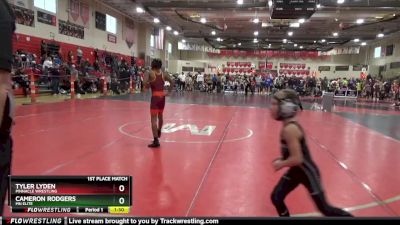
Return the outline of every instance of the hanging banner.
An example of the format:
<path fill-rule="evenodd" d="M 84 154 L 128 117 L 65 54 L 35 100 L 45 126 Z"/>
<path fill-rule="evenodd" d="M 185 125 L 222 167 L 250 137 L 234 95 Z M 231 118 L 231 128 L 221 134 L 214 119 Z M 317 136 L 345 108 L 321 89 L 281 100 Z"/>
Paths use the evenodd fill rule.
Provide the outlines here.
<path fill-rule="evenodd" d="M 129 49 L 130 48 L 131 48 L 134 43 L 134 22 L 128 19 L 126 19 L 125 22 L 125 33 L 124 31 L 125 38 L 124 38 L 126 43 Z"/>
<path fill-rule="evenodd" d="M 88 24 L 90 16 L 89 7 L 89 5 L 85 3 L 82 3 L 81 1 L 80 6 L 80 16 L 84 26 L 87 27 L 88 27 L 89 24 Z"/>
<path fill-rule="evenodd" d="M 70 14 L 73 20 L 76 21 L 79 17 L 80 12 L 79 9 L 79 0 L 70 0 L 69 3 L 70 9 L 69 7 L 70 11 Z"/>
<path fill-rule="evenodd" d="M 16 23 L 27 26 L 33 27 L 35 26 L 34 21 L 34 11 L 32 10 L 21 7 L 14 5 L 10 5 L 13 10 L 15 15 Z"/>
<path fill-rule="evenodd" d="M 358 64 L 357 65 L 353 65 L 353 71 L 367 71 L 368 69 L 368 65 Z"/>
<path fill-rule="evenodd" d="M 115 35 L 109 34 L 108 35 L 108 42 L 115 43 L 117 43 L 117 37 Z"/>
<path fill-rule="evenodd" d="M 359 54 L 360 50 L 360 47 L 338 47 L 326 52 L 319 52 L 319 55 L 325 55 L 329 56 L 334 55 L 340 55 L 355 54 Z"/>
<path fill-rule="evenodd" d="M 207 46 L 191 43 L 185 43 L 179 42 L 178 45 L 178 50 L 196 51 L 206 52 L 215 53 L 219 53 L 220 51 L 220 50 L 212 48 L 213 47 Z"/>
<path fill-rule="evenodd" d="M 290 63 L 280 63 L 280 68 L 288 69 L 286 68 L 293 69 L 304 69 L 306 68 L 306 64 Z"/>
<path fill-rule="evenodd" d="M 60 20 L 59 21 L 59 33 L 65 35 L 81 39 L 84 39 L 84 27 L 79 25 L 74 24 L 66 21 Z"/>
<path fill-rule="evenodd" d="M 254 57 L 263 58 L 267 57 L 282 58 L 315 58 L 320 57 L 319 52 L 317 51 L 260 51 L 256 50 L 258 51 L 240 51 L 239 56 L 244 57 Z M 237 54 L 236 50 L 219 50 L 218 49 L 219 53 L 217 51 L 207 54 L 211 57 L 231 57 L 237 55 Z"/>
<path fill-rule="evenodd" d="M 260 61 L 259 64 L 259 69 L 266 69 L 271 70 L 273 67 L 273 63 L 271 62 Z"/>
<path fill-rule="evenodd" d="M 9 0 L 10 3 L 15 5 L 21 7 L 28 9 L 32 9 L 31 4 L 30 5 L 29 0 Z"/>
<path fill-rule="evenodd" d="M 49 25 L 56 26 L 56 16 L 43 12 L 39 11 L 37 11 L 37 18 L 38 22 L 39 22 Z"/>

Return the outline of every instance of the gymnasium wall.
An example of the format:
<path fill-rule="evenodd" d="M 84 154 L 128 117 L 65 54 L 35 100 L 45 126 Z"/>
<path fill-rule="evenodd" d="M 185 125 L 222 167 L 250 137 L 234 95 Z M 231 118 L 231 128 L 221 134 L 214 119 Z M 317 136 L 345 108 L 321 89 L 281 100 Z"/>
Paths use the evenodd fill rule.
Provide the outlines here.
<path fill-rule="evenodd" d="M 75 21 L 73 20 L 68 12 L 69 6 L 69 1 L 65 0 L 57 0 L 57 14 L 52 14 L 51 12 L 47 12 L 41 9 L 36 9 L 33 5 L 33 1 L 27 1 L 28 3 L 27 7 L 35 11 L 35 23 L 34 27 L 17 24 L 16 33 L 46 39 L 54 39 L 55 41 L 93 49 L 97 48 L 101 50 L 105 50 L 122 54 L 129 56 L 137 54 L 137 32 L 138 34 L 137 23 L 130 24 L 134 27 L 134 43 L 130 49 L 123 38 L 126 31 L 125 16 L 121 14 L 117 11 L 112 9 L 100 2 L 95 0 L 82 0 L 81 2 L 87 3 L 89 6 L 89 21 L 84 30 L 85 34 L 83 39 L 76 38 L 64 35 L 59 33 L 59 20 L 68 21 L 80 25 L 84 25 L 80 17 Z M 98 11 L 102 13 L 111 15 L 117 19 L 117 26 L 116 43 L 108 42 L 108 32 L 100 30 L 95 28 L 95 11 Z M 56 16 L 56 26 L 48 25 L 44 23 L 38 22 L 37 13 L 38 10 Z M 76 54 L 76 50 L 75 48 L 74 54 Z"/>
<path fill-rule="evenodd" d="M 324 71 L 320 72 L 320 76 L 329 78 L 345 77 L 349 78 L 354 77 L 360 77 L 360 71 L 353 71 L 353 65 L 358 64 L 363 64 L 366 60 L 358 55 L 342 55 L 338 56 L 330 56 L 325 58 L 311 59 L 307 59 L 273 58 L 267 60 L 273 63 L 273 69 L 279 69 L 279 63 L 305 63 L 308 68 L 309 66 L 311 71 L 318 71 L 318 66 L 330 66 L 332 70 L 328 71 Z M 249 57 L 209 57 L 207 53 L 198 52 L 192 51 L 181 51 L 181 59 L 192 61 L 205 63 L 212 67 L 222 67 L 222 65 L 226 65 L 227 62 L 250 62 L 256 65 L 257 68 L 259 62 L 266 59 L 255 58 Z M 349 71 L 335 71 L 335 66 L 346 66 L 347 64 L 349 67 Z M 362 48 L 360 51 L 360 56 L 364 52 Z"/>

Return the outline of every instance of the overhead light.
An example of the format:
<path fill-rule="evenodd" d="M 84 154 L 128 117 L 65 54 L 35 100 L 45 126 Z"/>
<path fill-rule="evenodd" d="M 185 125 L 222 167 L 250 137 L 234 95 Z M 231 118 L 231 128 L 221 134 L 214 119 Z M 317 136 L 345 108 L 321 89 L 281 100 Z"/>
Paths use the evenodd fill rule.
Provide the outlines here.
<path fill-rule="evenodd" d="M 184 39 L 183 38 L 182 43 L 186 43 L 186 40 Z"/>
<path fill-rule="evenodd" d="M 376 36 L 380 38 L 384 37 L 384 34 L 383 33 L 380 33 Z"/>
<path fill-rule="evenodd" d="M 169 26 L 167 26 L 166 29 L 167 31 L 171 31 L 173 29 Z"/>
<path fill-rule="evenodd" d="M 256 36 L 258 36 L 259 32 L 257 31 L 255 31 L 254 34 Z"/>
<path fill-rule="evenodd" d="M 258 41 L 256 37 L 253 41 L 254 43 L 258 43 Z"/>
<path fill-rule="evenodd" d="M 179 35 L 179 32 L 178 31 L 174 31 L 173 33 L 175 36 Z"/>
<path fill-rule="evenodd" d="M 241 43 L 238 43 L 238 46 L 241 46 Z"/>
<path fill-rule="evenodd" d="M 143 13 L 146 12 L 142 9 L 144 8 L 138 7 L 136 9 L 137 14 L 138 13 Z"/>
<path fill-rule="evenodd" d="M 236 45 L 236 44 L 234 44 L 233 46 L 235 49 Z"/>
<path fill-rule="evenodd" d="M 317 8 L 321 8 L 321 4 L 317 4 Z"/>
<path fill-rule="evenodd" d="M 339 4 L 342 4 L 346 1 L 344 0 L 337 0 L 338 5 Z"/>
<path fill-rule="evenodd" d="M 315 44 L 317 41 L 314 41 Z"/>
<path fill-rule="evenodd" d="M 201 17 L 200 22 L 204 24 L 205 23 L 207 22 L 206 18 L 202 18 Z"/>
<path fill-rule="evenodd" d="M 337 37 L 339 35 L 337 34 L 339 33 L 335 32 L 334 31 L 333 36 Z"/>
<path fill-rule="evenodd" d="M 378 16 L 374 17 L 377 19 L 382 19 L 384 17 Z"/>
<path fill-rule="evenodd" d="M 154 18 L 153 22 L 154 20 L 154 23 L 159 23 L 161 21 L 157 18 Z"/>
<path fill-rule="evenodd" d="M 296 28 L 300 27 L 300 23 L 290 23 L 290 25 L 288 26 Z"/>
<path fill-rule="evenodd" d="M 220 40 L 221 42 L 224 41 L 222 38 Z"/>
<path fill-rule="evenodd" d="M 303 49 L 303 46 L 300 46 L 300 49 Z"/>
<path fill-rule="evenodd" d="M 253 23 L 257 23 L 255 24 L 259 23 L 259 18 L 255 18 L 254 20 L 253 18 Z"/>
<path fill-rule="evenodd" d="M 335 18 L 335 21 L 338 22 L 338 18 Z"/>
<path fill-rule="evenodd" d="M 243 0 L 237 0 L 237 4 L 242 5 L 243 4 Z"/>
<path fill-rule="evenodd" d="M 362 46 L 366 46 L 368 44 L 366 42 L 362 42 L 361 44 Z"/>
<path fill-rule="evenodd" d="M 212 31 L 211 33 L 212 35 L 216 35 L 216 31 Z"/>
<path fill-rule="evenodd" d="M 397 16 L 395 15 L 397 14 L 393 14 L 393 17 Z"/>
<path fill-rule="evenodd" d="M 358 42 L 360 41 L 358 38 L 353 40 L 353 41 L 357 43 Z"/>
<path fill-rule="evenodd" d="M 272 7 L 273 3 L 273 1 L 271 0 L 268 1 L 268 6 L 271 7 Z"/>
<path fill-rule="evenodd" d="M 304 23 L 305 21 L 305 19 L 299 19 L 298 23 L 299 22 L 300 23 Z"/>
<path fill-rule="evenodd" d="M 324 43 L 327 41 L 324 39 L 322 39 L 321 42 Z"/>
<path fill-rule="evenodd" d="M 287 39 L 283 39 L 283 43 L 287 43 Z"/>
<path fill-rule="evenodd" d="M 356 23 L 359 24 L 360 24 L 364 23 L 364 19 L 357 19 Z"/>
<path fill-rule="evenodd" d="M 290 30 L 288 33 L 289 36 L 292 36 L 293 34 L 292 30 L 291 32 Z"/>
<path fill-rule="evenodd" d="M 269 44 L 270 48 L 272 44 Z"/>
<path fill-rule="evenodd" d="M 294 44 L 294 47 L 297 47 L 298 45 L 299 44 Z"/>

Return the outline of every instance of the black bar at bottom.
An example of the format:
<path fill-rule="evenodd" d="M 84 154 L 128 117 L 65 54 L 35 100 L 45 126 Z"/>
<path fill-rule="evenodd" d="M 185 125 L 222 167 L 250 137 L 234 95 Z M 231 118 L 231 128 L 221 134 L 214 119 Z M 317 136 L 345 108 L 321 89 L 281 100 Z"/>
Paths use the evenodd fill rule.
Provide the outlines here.
<path fill-rule="evenodd" d="M 12 207 L 12 212 L 15 213 L 77 213 L 79 212 L 77 207 Z"/>
<path fill-rule="evenodd" d="M 376 225 L 387 224 L 399 224 L 400 218 L 396 217 L 390 218 L 368 218 L 364 217 L 358 218 L 281 218 L 274 218 L 270 217 L 266 218 L 247 218 L 243 217 L 237 218 L 194 218 L 160 217 L 143 218 L 133 217 L 70 217 L 66 218 L 54 217 L 41 218 L 27 217 L 11 217 L 1 218 L 2 225 L 14 224 L 23 225 L 61 225 L 94 224 L 126 225 L 137 225 L 141 224 L 148 225 L 160 225 L 183 224 L 187 225 L 191 224 L 198 225 L 211 225 L 238 224 L 257 224 L 264 225 L 266 224 L 271 225 L 278 224 L 276 225 L 298 224 L 317 225 L 330 224 L 335 225 L 341 222 L 351 222 L 351 224 L 358 224 L 363 225 L 367 223 Z"/>
<path fill-rule="evenodd" d="M 15 224 L 22 225 L 63 225 L 65 224 L 65 222 L 64 218 L 58 217 L 46 217 L 48 218 L 38 217 L 3 217 L 2 220 L 2 225 L 11 225 Z"/>

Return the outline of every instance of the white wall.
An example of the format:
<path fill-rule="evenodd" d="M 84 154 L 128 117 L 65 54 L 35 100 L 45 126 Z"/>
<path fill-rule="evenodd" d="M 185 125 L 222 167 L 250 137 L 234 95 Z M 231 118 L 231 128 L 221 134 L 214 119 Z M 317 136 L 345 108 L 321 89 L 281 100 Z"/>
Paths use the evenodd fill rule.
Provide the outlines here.
<path fill-rule="evenodd" d="M 168 51 L 168 43 L 171 43 L 172 47 L 172 53 L 168 53 L 168 65 L 169 63 L 168 71 L 171 72 L 176 73 L 177 69 L 177 62 L 175 61 L 179 59 L 178 41 L 177 37 L 176 37 L 169 32 L 165 30 L 164 31 L 165 36 L 163 49 L 156 49 L 150 46 L 150 38 L 153 31 L 153 27 L 146 24 L 140 24 L 138 30 L 138 55 L 150 56 L 152 58 L 158 58 L 162 60 L 164 65 L 166 65 L 166 61 L 167 59 L 166 55 Z"/>
<path fill-rule="evenodd" d="M 181 73 L 182 71 L 182 67 L 186 67 L 201 68 L 206 68 L 207 64 L 208 63 L 198 61 L 194 61 L 180 60 L 172 60 L 171 63 L 172 63 L 170 68 L 170 72 L 177 73 Z"/>
<path fill-rule="evenodd" d="M 389 64 L 393 62 L 400 62 L 400 32 L 399 32 L 384 38 L 376 40 L 372 42 L 366 47 L 368 64 L 371 65 L 371 74 L 376 75 L 378 75 L 379 71 L 379 66 L 383 66 L 386 65 L 387 71 L 382 73 L 382 75 L 389 77 L 394 76 L 399 76 L 400 74 L 400 69 L 390 69 Z M 391 44 L 395 45 L 394 46 L 394 51 L 392 56 L 383 56 L 385 57 L 374 58 L 374 54 L 375 48 L 381 46 L 382 50 L 387 48 L 385 47 Z"/>
<path fill-rule="evenodd" d="M 81 0 L 81 2 L 89 3 L 90 11 L 89 27 L 85 29 L 85 35 L 84 39 L 73 38 L 65 35 L 59 34 L 58 29 L 58 19 L 68 21 L 69 17 L 67 10 L 69 7 L 69 0 L 57 0 L 57 12 L 55 15 L 57 18 L 57 26 L 53 26 L 38 22 L 37 19 L 37 10 L 33 5 L 33 0 L 31 2 L 31 7 L 35 12 L 35 27 L 31 27 L 17 24 L 16 33 L 35 36 L 36 37 L 51 39 L 50 33 L 54 33 L 56 41 L 68 43 L 87 47 L 96 48 L 126 55 L 133 55 L 137 56 L 138 46 L 138 24 L 134 23 L 134 35 L 135 37 L 133 46 L 130 49 L 125 42 L 123 34 L 125 31 L 125 16 L 113 9 L 96 0 Z M 95 11 L 96 11 L 116 17 L 117 21 L 117 43 L 115 44 L 107 41 L 108 32 L 104 31 L 95 28 Z M 73 23 L 72 17 L 69 21 Z"/>

